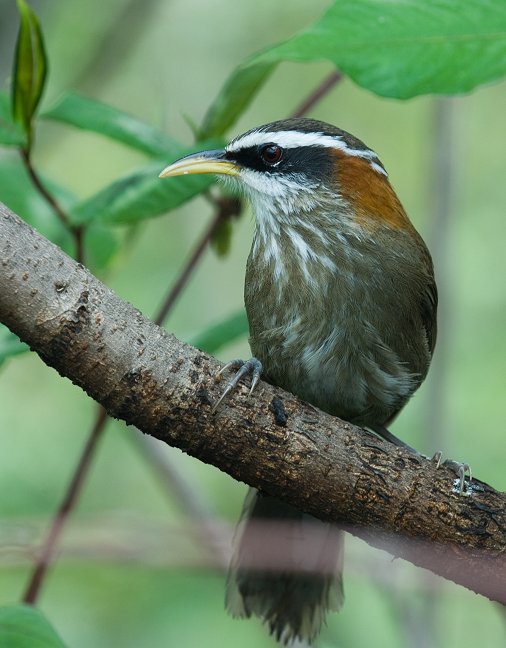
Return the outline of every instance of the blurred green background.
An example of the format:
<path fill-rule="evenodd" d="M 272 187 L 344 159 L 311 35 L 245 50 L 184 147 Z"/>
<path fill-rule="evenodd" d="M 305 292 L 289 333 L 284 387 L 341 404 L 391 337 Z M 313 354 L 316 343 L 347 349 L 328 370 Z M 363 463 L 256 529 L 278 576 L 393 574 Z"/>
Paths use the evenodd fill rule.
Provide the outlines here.
<path fill-rule="evenodd" d="M 440 289 L 441 331 L 430 377 L 395 424 L 393 431 L 428 455 L 439 449 L 452 458 L 469 462 L 475 475 L 501 490 L 506 490 L 504 400 L 506 381 L 506 229 L 505 82 L 482 88 L 467 96 L 449 99 L 426 97 L 403 102 L 378 98 L 344 80 L 314 108 L 310 115 L 350 130 L 378 152 L 406 209 L 433 251 Z M 109 425 L 78 506 L 64 536 L 61 555 L 43 589 L 39 605 L 71 648 L 190 646 L 275 646 L 258 622 L 232 621 L 223 610 L 224 572 L 207 564 L 198 545 L 190 537 L 187 517 L 139 452 L 133 433 L 115 421 Z M 43 105 L 47 106 L 64 90 L 73 89 L 132 113 L 188 144 L 193 138 L 185 117 L 198 123 L 233 67 L 251 53 L 302 28 L 321 14 L 328 2 L 293 0 L 289 3 L 186 0 L 131 0 L 44 2 L 31 2 L 42 20 L 50 64 L 50 78 Z M 82 392 L 48 368 L 34 354 L 12 359 L 0 371 L 0 605 L 19 601 L 31 569 L 23 550 L 40 540 L 71 476 L 97 408 Z M 346 569 L 346 604 L 341 614 L 331 616 L 318 645 L 368 647 L 373 636 L 376 648 L 403 646 L 503 646 L 505 625 L 499 608 L 480 597 L 375 550 L 349 536 Z M 142 224 L 101 279 L 149 316 L 155 311 L 213 212 L 200 198 L 171 214 Z M 39 170 L 83 198 L 140 163 L 144 157 L 104 138 L 46 122 L 38 131 L 34 160 Z M 231 253 L 223 260 L 208 250 L 165 326 L 185 340 L 242 306 L 243 274 L 254 224 L 248 211 L 234 227 Z M 300 65 L 281 64 L 230 135 L 286 115 L 333 69 L 328 63 Z M 217 470 L 169 448 L 165 450 L 214 514 L 232 524 L 238 517 L 245 488 Z M 13 0 L 0 0 L 0 88 L 7 87 L 19 17 Z M 250 353 L 245 339 L 222 350 L 222 360 Z M 0 149 L 0 157 L 17 155 Z"/>

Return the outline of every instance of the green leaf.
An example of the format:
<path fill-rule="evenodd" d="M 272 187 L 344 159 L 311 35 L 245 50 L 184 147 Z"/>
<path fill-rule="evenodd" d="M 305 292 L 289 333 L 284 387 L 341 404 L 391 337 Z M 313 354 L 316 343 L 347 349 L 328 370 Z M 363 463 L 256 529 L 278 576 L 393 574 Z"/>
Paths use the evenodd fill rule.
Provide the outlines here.
<path fill-rule="evenodd" d="M 0 323 L 0 367 L 9 358 L 23 353 L 29 351 L 29 347 L 24 343 L 4 325 Z"/>
<path fill-rule="evenodd" d="M 23 147 L 26 145 L 27 141 L 25 134 L 21 126 L 12 120 L 11 101 L 7 93 L 3 92 L 0 92 L 0 145 Z"/>
<path fill-rule="evenodd" d="M 5 648 L 66 648 L 66 646 L 43 614 L 36 608 L 26 605 L 13 605 L 0 608 L 0 647 Z"/>
<path fill-rule="evenodd" d="M 96 132 L 153 156 L 175 156 L 181 146 L 163 132 L 154 128 L 137 118 L 113 107 L 95 100 L 84 97 L 78 94 L 69 92 L 65 94 L 48 110 L 41 115 L 42 118 L 65 123 L 81 129 Z"/>
<path fill-rule="evenodd" d="M 14 120 L 22 126 L 27 136 L 29 148 L 31 142 L 32 126 L 32 119 L 42 95 L 47 71 L 47 61 L 42 33 L 39 22 L 35 14 L 25 0 L 16 0 L 21 19 L 16 46 L 13 74 L 12 101 L 12 108 Z"/>
<path fill-rule="evenodd" d="M 201 137 L 222 135 L 242 113 L 277 64 L 286 60 L 302 62 L 328 60 L 357 83 L 379 95 L 404 99 L 423 94 L 451 94 L 468 92 L 479 85 L 498 79 L 506 74 L 506 6 L 503 0 L 421 0 L 337 0 L 316 23 L 290 39 L 249 58 L 232 73 L 206 115 L 201 130 Z"/>
<path fill-rule="evenodd" d="M 213 176 L 205 175 L 189 175 L 161 180 L 158 175 L 171 160 L 164 160 L 150 163 L 131 173 L 117 180 L 90 198 L 77 205 L 71 212 L 72 223 L 85 224 L 95 221 L 103 223 L 116 224 L 134 223 L 169 212 L 208 188 L 215 180 Z M 175 159 L 195 151 L 195 146 L 188 149 L 180 149 Z M 216 148 L 217 140 L 204 143 L 197 149 Z"/>
<path fill-rule="evenodd" d="M 248 106 L 252 99 L 273 71 L 277 62 L 271 63 L 253 63 L 247 61 L 235 70 L 226 82 L 215 100 L 211 105 L 205 116 L 199 135 L 199 140 L 223 135 Z"/>
<path fill-rule="evenodd" d="M 283 43 L 262 53 L 253 59 L 253 64 L 273 64 L 282 60 L 307 61 L 328 59 L 358 84 L 380 95 L 404 99 L 427 93 L 450 94 L 467 92 L 481 84 L 495 80 L 506 74 L 506 6 L 503 0 L 431 0 L 339 0 L 311 27 Z"/>
<path fill-rule="evenodd" d="M 228 317 L 221 322 L 208 328 L 203 332 L 191 339 L 189 343 L 199 349 L 211 354 L 249 333 L 249 327 L 246 314 L 244 309 Z"/>

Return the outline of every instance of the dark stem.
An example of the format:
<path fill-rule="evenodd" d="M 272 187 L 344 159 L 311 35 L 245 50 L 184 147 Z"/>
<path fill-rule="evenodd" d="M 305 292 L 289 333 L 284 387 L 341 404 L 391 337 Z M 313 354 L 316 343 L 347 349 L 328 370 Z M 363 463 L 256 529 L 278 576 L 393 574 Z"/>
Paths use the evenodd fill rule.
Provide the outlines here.
<path fill-rule="evenodd" d="M 101 407 L 65 495 L 52 521 L 49 532 L 39 554 L 38 559 L 23 597 L 23 602 L 31 605 L 35 603 L 65 523 L 70 513 L 73 509 L 92 461 L 97 444 L 108 418 L 106 411 Z"/>
<path fill-rule="evenodd" d="M 47 190 L 32 163 L 29 151 L 22 148 L 20 152 L 24 165 L 33 184 L 39 193 L 49 205 L 67 230 L 71 233 L 74 239 L 75 247 L 75 258 L 80 263 L 84 263 L 83 226 L 77 226 L 72 224 L 68 215 L 53 195 Z"/>
<path fill-rule="evenodd" d="M 78 226 L 72 226 L 71 231 L 73 235 L 75 244 L 75 257 L 78 262 L 84 264 L 85 257 L 84 240 L 84 234 L 85 230 L 83 224 Z"/>
<path fill-rule="evenodd" d="M 164 321 L 174 305 L 182 290 L 186 284 L 212 238 L 222 223 L 229 218 L 237 214 L 240 210 L 240 204 L 238 200 L 234 198 L 215 198 L 208 194 L 208 198 L 216 205 L 217 210 L 215 215 L 199 241 L 195 247 L 186 264 L 183 268 L 175 282 L 167 294 L 157 314 L 154 319 L 155 323 L 160 324 Z"/>
<path fill-rule="evenodd" d="M 291 114 L 290 117 L 294 118 L 303 116 L 332 89 L 332 87 L 342 80 L 343 76 L 342 73 L 336 70 L 331 73 Z"/>

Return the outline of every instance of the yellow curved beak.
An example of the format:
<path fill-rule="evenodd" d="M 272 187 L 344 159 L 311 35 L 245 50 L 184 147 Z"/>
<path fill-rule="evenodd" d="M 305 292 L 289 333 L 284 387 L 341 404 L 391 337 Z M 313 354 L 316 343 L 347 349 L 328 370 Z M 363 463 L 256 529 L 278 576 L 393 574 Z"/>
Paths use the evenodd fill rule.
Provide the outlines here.
<path fill-rule="evenodd" d="M 185 156 L 166 167 L 159 175 L 160 178 L 190 174 L 202 174 L 211 173 L 228 175 L 233 176 L 239 176 L 240 170 L 238 165 L 226 159 L 224 150 L 217 150 L 205 151 Z"/>

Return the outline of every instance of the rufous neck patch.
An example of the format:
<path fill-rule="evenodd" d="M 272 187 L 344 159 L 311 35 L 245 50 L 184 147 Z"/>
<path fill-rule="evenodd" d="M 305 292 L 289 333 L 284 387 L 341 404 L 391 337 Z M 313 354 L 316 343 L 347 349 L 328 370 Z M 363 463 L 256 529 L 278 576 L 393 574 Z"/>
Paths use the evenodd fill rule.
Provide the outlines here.
<path fill-rule="evenodd" d="M 375 220 L 378 226 L 383 224 L 393 228 L 414 230 L 414 228 L 391 185 L 386 175 L 375 170 L 368 161 L 361 158 L 349 156 L 339 150 L 332 153 L 335 158 L 335 172 L 339 190 L 343 198 L 355 207 L 356 215 L 356 221 L 367 227 L 374 227 Z"/>

